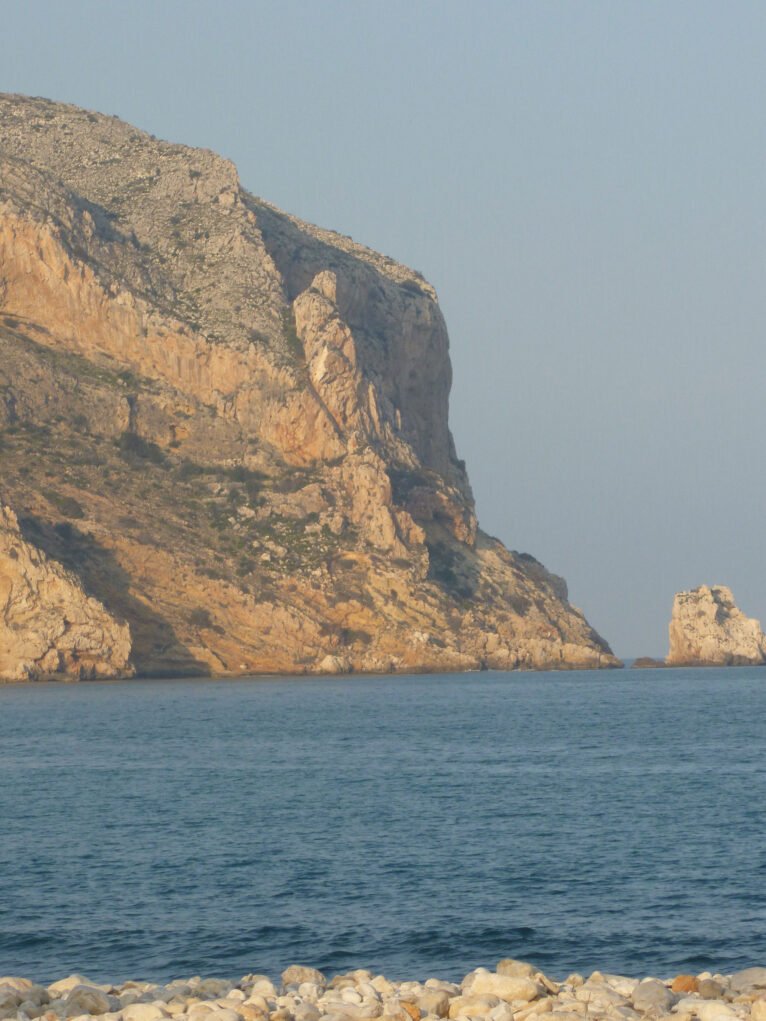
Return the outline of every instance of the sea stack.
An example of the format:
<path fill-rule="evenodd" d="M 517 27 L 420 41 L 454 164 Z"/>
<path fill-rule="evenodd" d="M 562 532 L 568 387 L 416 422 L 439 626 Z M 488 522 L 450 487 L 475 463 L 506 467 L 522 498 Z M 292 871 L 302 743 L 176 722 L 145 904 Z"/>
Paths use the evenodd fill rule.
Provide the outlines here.
<path fill-rule="evenodd" d="M 757 619 L 749 618 L 736 606 L 731 590 L 723 585 L 703 585 L 693 590 L 679 593 L 675 596 L 669 629 L 669 650 L 667 664 L 673 666 L 708 665 L 715 666 L 760 665 L 766 663 L 766 638 Z"/>

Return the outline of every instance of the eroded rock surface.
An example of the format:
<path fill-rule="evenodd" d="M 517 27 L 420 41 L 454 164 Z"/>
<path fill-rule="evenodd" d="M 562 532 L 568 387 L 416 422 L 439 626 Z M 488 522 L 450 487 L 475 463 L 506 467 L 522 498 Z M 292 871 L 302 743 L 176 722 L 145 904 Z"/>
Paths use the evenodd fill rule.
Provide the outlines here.
<path fill-rule="evenodd" d="M 129 661 L 131 649 L 130 631 L 127 624 L 118 622 L 99 601 L 86 595 L 77 577 L 23 539 L 14 512 L 0 504 L 0 681 L 42 679 L 60 676 L 83 678 L 123 676 L 131 672 Z"/>
<path fill-rule="evenodd" d="M 433 289 L 419 274 L 336 233 L 297 220 L 244 190 L 233 164 L 211 152 L 162 142 L 112 117 L 38 99 L 0 95 L 0 429 L 3 499 L 23 517 L 28 540 L 74 573 L 105 608 L 131 625 L 133 666 L 140 673 L 332 672 L 596 667 L 617 665 L 608 646 L 568 601 L 566 585 L 530 556 L 509 551 L 479 530 L 470 485 L 447 426 L 451 371 L 446 327 Z"/>
<path fill-rule="evenodd" d="M 667 665 L 758 665 L 766 663 L 766 639 L 758 620 L 748 617 L 736 606 L 731 590 L 725 586 L 711 586 L 703 585 L 693 590 L 679 593 L 675 596 L 669 630 L 670 646 Z"/>

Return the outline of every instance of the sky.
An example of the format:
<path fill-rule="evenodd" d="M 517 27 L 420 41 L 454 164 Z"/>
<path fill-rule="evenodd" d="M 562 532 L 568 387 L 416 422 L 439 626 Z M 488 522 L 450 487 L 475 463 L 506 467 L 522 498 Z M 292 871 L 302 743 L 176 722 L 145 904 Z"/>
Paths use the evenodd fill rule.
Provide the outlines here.
<path fill-rule="evenodd" d="M 620 656 L 665 655 L 673 593 L 705 583 L 730 585 L 741 610 L 766 622 L 764 412 L 766 279 L 766 4 L 741 0 L 321 0 L 125 0 L 1 0 L 0 91 L 41 95 L 119 116 L 162 138 L 213 149 L 236 161 L 244 187 L 304 219 L 342 232 L 419 270 L 436 286 L 450 333 L 454 377 L 450 419 L 460 457 L 466 459 L 482 527 L 514 549 L 529 552 L 569 582 L 570 597 Z"/>

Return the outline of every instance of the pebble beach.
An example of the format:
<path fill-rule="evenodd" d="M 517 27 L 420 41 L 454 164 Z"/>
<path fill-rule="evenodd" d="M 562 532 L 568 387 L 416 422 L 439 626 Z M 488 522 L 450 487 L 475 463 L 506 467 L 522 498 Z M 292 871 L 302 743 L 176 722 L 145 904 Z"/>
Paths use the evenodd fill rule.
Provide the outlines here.
<path fill-rule="evenodd" d="M 506 958 L 493 971 L 478 967 L 457 984 L 432 977 L 422 981 L 395 981 L 362 969 L 329 978 L 315 968 L 292 965 L 276 980 L 262 974 L 249 974 L 237 981 L 195 976 L 160 984 L 133 980 L 114 985 L 94 982 L 77 973 L 44 986 L 22 977 L 0 977 L 0 1019 L 55 1021 L 98 1018 L 104 1021 L 364 1021 L 371 1019 L 388 1021 L 526 1021 L 539 1015 L 552 1014 L 551 1021 L 662 1021 L 766 1021 L 766 967 L 753 967 L 728 975 L 709 973 L 675 975 L 669 978 L 633 977 L 595 972 L 587 976 L 575 973 L 560 981 L 554 980 L 528 963 Z"/>

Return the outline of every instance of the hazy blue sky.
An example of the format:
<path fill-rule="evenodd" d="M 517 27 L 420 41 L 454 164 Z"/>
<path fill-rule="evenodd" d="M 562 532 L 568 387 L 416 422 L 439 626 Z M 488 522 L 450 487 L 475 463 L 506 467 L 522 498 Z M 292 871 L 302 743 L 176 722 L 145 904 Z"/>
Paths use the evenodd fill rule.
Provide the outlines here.
<path fill-rule="evenodd" d="M 515 549 L 529 551 L 569 581 L 571 597 L 621 655 L 664 654 L 673 592 L 705 582 L 729 584 L 743 610 L 766 620 L 764 405 L 766 294 L 766 3 L 731 0 L 539 0 L 459 3 L 448 0 L 324 0 L 320 2 L 2 0 L 0 90 L 47 96 L 118 115 L 163 138 L 214 148 L 237 162 L 244 186 L 295 214 L 347 234 L 420 270 L 436 285 L 450 330 L 454 375 L 451 420 L 460 456 L 466 458 L 483 526 Z"/>

